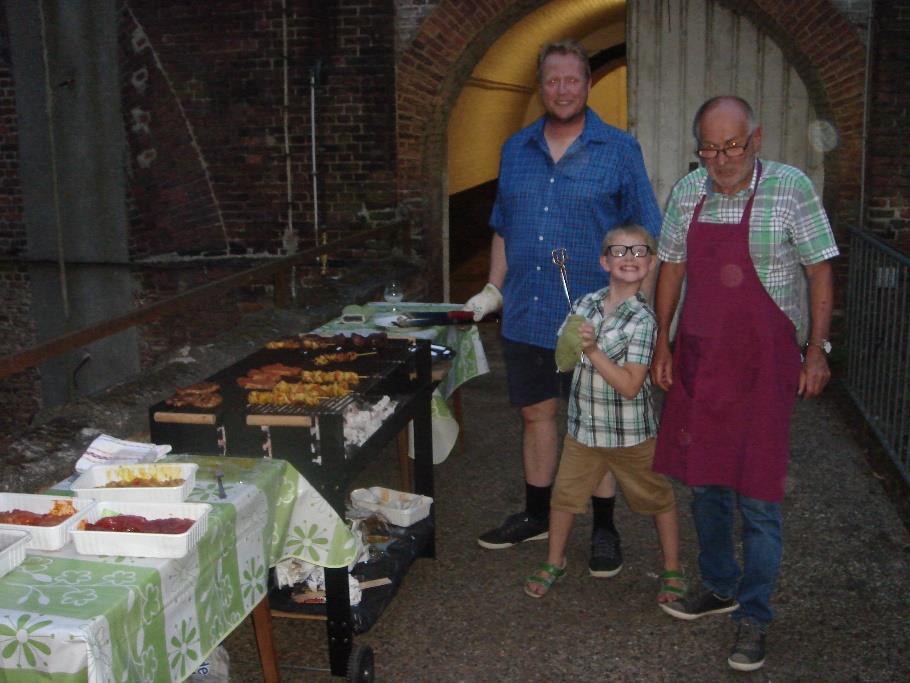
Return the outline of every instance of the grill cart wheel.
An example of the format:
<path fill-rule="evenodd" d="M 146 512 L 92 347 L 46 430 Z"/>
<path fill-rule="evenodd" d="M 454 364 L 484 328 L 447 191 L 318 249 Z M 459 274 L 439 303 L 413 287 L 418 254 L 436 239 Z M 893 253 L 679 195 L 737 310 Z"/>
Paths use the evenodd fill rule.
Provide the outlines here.
<path fill-rule="evenodd" d="M 374 680 L 374 658 L 372 648 L 368 646 L 355 644 L 352 648 L 348 663 L 346 680 L 350 683 L 372 683 Z"/>

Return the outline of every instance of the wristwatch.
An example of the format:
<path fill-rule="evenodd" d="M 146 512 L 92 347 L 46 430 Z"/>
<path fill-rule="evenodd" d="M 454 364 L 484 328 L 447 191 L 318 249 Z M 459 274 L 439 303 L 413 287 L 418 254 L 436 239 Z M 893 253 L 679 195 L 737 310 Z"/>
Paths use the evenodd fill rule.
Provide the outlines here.
<path fill-rule="evenodd" d="M 809 346 L 817 346 L 827 355 L 831 354 L 832 348 L 831 342 L 828 339 L 824 339 L 820 341 L 807 341 L 805 345 L 806 351 Z"/>

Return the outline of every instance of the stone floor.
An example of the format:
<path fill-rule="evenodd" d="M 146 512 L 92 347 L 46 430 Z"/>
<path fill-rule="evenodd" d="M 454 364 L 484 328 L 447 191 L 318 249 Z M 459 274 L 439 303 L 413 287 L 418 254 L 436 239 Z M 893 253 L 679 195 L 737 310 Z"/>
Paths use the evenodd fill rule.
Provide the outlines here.
<path fill-rule="evenodd" d="M 531 600 L 522 593 L 522 579 L 545 554 L 544 543 L 531 543 L 500 552 L 478 548 L 475 536 L 522 506 L 519 415 L 507 404 L 503 366 L 495 331 L 485 327 L 485 343 L 493 371 L 463 386 L 466 429 L 465 449 L 436 467 L 437 559 L 416 561 L 398 594 L 373 629 L 355 640 L 374 648 L 378 681 L 772 681 L 910 681 L 910 534 L 865 454 L 870 445 L 857 428 L 861 421 L 835 382 L 822 398 L 798 405 L 792 431 L 792 458 L 785 506 L 785 558 L 775 602 L 777 618 L 769 635 L 767 666 L 751 674 L 734 673 L 724 663 L 733 637 L 732 624 L 725 615 L 687 623 L 668 618 L 656 605 L 658 549 L 651 521 L 618 506 L 617 522 L 623 536 L 624 570 L 613 579 L 592 579 L 586 572 L 588 519 L 579 519 L 568 549 L 569 574 L 544 600 Z M 275 619 L 274 630 L 282 681 L 329 681 L 324 623 Z M 227 640 L 232 682 L 261 680 L 251 627 L 247 621 Z M 694 574 L 696 545 L 688 509 L 689 493 L 677 486 L 681 513 L 683 557 L 687 570 Z M 397 462 L 392 452 L 363 476 L 363 484 L 397 485 Z"/>

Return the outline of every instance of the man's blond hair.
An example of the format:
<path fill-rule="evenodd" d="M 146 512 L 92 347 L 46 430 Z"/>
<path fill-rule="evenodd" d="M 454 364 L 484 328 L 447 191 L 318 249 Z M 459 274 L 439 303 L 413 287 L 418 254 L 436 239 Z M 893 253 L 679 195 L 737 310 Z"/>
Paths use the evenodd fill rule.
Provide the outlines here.
<path fill-rule="evenodd" d="M 567 55 L 573 55 L 577 57 L 582 64 L 586 82 L 591 80 L 591 70 L 589 57 L 584 47 L 576 41 L 570 39 L 567 39 L 556 42 L 548 43 L 542 46 L 538 56 L 537 69 L 537 82 L 542 84 L 543 68 L 544 61 L 550 56 L 554 54 Z"/>

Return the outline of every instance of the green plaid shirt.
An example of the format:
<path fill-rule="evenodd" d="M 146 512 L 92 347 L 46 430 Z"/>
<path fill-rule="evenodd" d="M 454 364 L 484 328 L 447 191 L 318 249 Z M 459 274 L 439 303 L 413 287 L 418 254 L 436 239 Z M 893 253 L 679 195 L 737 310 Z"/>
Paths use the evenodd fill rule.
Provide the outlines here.
<path fill-rule="evenodd" d="M 623 398 L 596 370 L 584 354 L 574 370 L 568 405 L 568 434 L 584 445 L 592 447 L 618 447 L 633 446 L 657 434 L 657 422 L 652 405 L 650 377 L 646 378 L 637 396 L 631 400 Z M 640 293 L 622 302 L 611 315 L 604 317 L 603 303 L 609 291 L 608 287 L 582 297 L 572 306 L 572 312 L 584 316 L 595 328 L 598 347 L 621 367 L 627 362 L 650 366 L 657 328 L 655 314 Z"/>
<path fill-rule="evenodd" d="M 761 177 L 750 221 L 749 250 L 759 279 L 771 297 L 796 326 L 800 340 L 804 339 L 809 326 L 807 285 L 803 267 L 838 256 L 839 252 L 827 217 L 810 179 L 798 169 L 781 163 L 763 160 Z M 700 216 L 702 221 L 710 223 L 738 223 L 755 185 L 755 173 L 749 187 L 732 196 L 713 192 L 707 170 L 702 167 L 688 174 L 676 184 L 669 199 L 660 237 L 658 255 L 663 262 L 682 262 L 686 260 L 686 236 L 695 208 L 702 195 L 708 194 Z"/>

